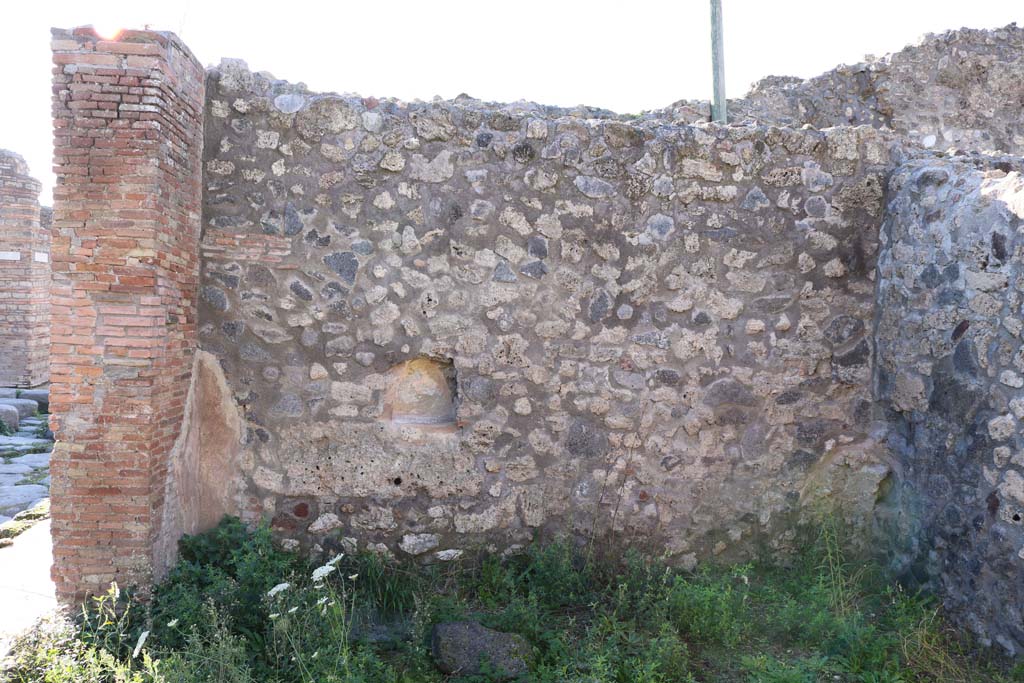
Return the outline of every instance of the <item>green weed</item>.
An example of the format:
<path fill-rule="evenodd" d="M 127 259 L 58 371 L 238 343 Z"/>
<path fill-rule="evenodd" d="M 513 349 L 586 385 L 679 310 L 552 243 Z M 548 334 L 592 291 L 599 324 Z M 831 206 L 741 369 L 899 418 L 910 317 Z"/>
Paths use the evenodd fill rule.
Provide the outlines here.
<path fill-rule="evenodd" d="M 91 601 L 76 622 L 22 639 L 7 677 L 13 681 L 124 683 L 383 683 L 492 683 L 502 676 L 485 668 L 479 675 L 444 678 L 435 668 L 428 649 L 433 624 L 473 618 L 489 627 L 522 635 L 529 644 L 529 683 L 1021 683 L 1024 667 L 1007 668 L 949 627 L 929 596 L 907 593 L 861 557 L 850 555 L 842 527 L 827 521 L 808 535 L 802 552 L 782 565 L 762 563 L 685 572 L 633 550 L 615 557 L 568 543 L 536 544 L 514 558 L 473 555 L 457 562 L 425 567 L 367 554 L 336 557 L 318 568 L 275 548 L 268 528 L 249 529 L 230 517 L 214 530 L 182 540 L 179 562 L 147 605 L 116 589 Z"/>

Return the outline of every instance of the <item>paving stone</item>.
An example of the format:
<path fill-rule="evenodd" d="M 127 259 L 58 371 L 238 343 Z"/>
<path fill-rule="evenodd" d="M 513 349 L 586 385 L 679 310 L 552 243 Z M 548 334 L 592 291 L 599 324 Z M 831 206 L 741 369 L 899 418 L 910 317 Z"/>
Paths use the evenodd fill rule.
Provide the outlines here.
<path fill-rule="evenodd" d="M 42 448 L 52 448 L 52 441 L 35 437 L 11 436 L 0 436 L 0 456 L 15 457 L 19 454 L 23 454 L 32 451 L 36 451 Z"/>
<path fill-rule="evenodd" d="M 12 459 L 12 462 L 29 466 L 36 469 L 45 468 L 49 467 L 51 453 L 48 452 L 44 453 L 32 453 L 19 456 Z"/>
<path fill-rule="evenodd" d="M 48 489 L 43 486 L 33 484 L 0 487 L 0 511 L 8 512 L 12 510 L 16 512 L 29 507 L 49 495 Z"/>

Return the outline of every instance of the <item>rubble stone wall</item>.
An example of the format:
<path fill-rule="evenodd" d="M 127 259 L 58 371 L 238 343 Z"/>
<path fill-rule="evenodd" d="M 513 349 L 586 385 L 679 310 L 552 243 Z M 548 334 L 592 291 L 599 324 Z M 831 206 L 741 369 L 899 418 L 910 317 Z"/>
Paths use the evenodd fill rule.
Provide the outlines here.
<path fill-rule="evenodd" d="M 882 231 L 876 327 L 877 393 L 891 427 L 890 446 L 898 464 L 901 489 L 895 497 L 902 516 L 900 535 L 907 541 L 893 558 L 897 568 L 921 580 L 935 581 L 950 611 L 986 641 L 997 643 L 1012 655 L 1024 649 L 1024 440 L 1020 422 L 1024 415 L 1024 318 L 1020 315 L 1024 297 L 1024 160 L 920 158 L 900 167 L 891 175 L 888 214 Z"/>
<path fill-rule="evenodd" d="M 28 166 L 18 154 L 0 149 L 0 387 L 34 387 L 47 382 L 49 375 L 50 306 L 49 299 L 50 265 L 49 261 L 50 243 L 48 223 L 42 223 L 38 200 L 41 184 L 29 175 Z"/>
<path fill-rule="evenodd" d="M 611 530 L 651 542 L 680 558 L 747 557 L 758 549 L 786 547 L 802 508 L 840 502 L 853 518 L 869 515 L 886 474 L 870 422 L 871 323 L 878 230 L 893 140 L 870 127 L 805 131 L 588 118 L 593 112 L 482 104 L 472 100 L 415 104 L 316 94 L 226 61 L 208 77 L 200 323 L 201 348 L 217 357 L 246 423 L 239 510 L 248 517 L 269 516 L 279 534 L 308 549 L 357 543 L 397 553 L 449 558 L 482 542 L 504 547 L 527 542 L 540 529 L 602 534 Z"/>
<path fill-rule="evenodd" d="M 797 127 L 807 123 L 818 128 L 853 125 L 883 126 L 926 149 L 984 151 L 996 150 L 1021 155 L 1024 150 L 1024 28 L 1012 24 L 997 30 L 962 29 L 925 37 L 922 42 L 892 54 L 853 65 L 844 65 L 810 80 L 774 76 L 758 82 L 744 98 L 730 103 L 730 118 Z"/>
<path fill-rule="evenodd" d="M 52 378 L 55 577 L 65 599 L 104 589 L 111 579 L 144 584 L 169 566 L 179 535 L 208 528 L 225 513 L 269 520 L 284 545 L 310 553 L 360 548 L 432 561 L 451 560 L 474 548 L 510 549 L 551 533 L 646 544 L 684 566 L 789 550 L 804 516 L 834 510 L 870 539 L 887 533 L 895 568 L 937 586 L 954 616 L 1013 655 L 1022 648 L 1022 473 L 1021 232 L 1024 210 L 1020 158 L 935 156 L 930 148 L 1022 150 L 1022 30 L 1013 25 L 996 31 L 952 31 L 901 52 L 807 81 L 768 79 L 731 110 L 748 126 L 699 123 L 701 107 L 686 104 L 632 118 L 597 109 L 487 104 L 467 98 L 426 104 L 314 93 L 229 60 L 205 74 L 174 35 L 140 30 L 106 42 L 90 30 L 54 31 L 55 190 Z"/>

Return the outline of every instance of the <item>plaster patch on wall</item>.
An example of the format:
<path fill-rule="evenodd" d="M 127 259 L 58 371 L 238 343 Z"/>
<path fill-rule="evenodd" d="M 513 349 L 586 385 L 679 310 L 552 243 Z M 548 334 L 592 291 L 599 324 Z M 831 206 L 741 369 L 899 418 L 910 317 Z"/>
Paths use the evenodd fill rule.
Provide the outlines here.
<path fill-rule="evenodd" d="M 196 351 L 181 431 L 168 459 L 168 473 L 163 521 L 154 557 L 154 572 L 159 579 L 175 561 L 177 540 L 184 534 L 193 534 L 212 528 L 226 515 L 239 515 L 242 511 L 242 442 L 245 432 L 240 412 L 216 357 L 204 351 Z"/>

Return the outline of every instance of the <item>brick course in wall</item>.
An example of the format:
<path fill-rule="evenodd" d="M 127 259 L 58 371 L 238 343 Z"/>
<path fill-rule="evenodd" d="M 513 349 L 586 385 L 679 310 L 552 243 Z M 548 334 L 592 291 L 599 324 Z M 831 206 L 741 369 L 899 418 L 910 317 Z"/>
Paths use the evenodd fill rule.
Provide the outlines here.
<path fill-rule="evenodd" d="M 53 30 L 53 101 L 56 186 L 54 193 L 51 388 L 52 424 L 57 441 L 52 459 L 54 577 L 59 595 L 67 599 L 103 589 L 111 582 L 147 584 L 153 569 L 153 549 L 159 546 L 168 454 L 179 434 L 195 348 L 195 303 L 199 226 L 204 72 L 186 47 L 172 34 L 143 31 L 124 32 L 115 40 L 104 40 L 88 29 Z"/>
<path fill-rule="evenodd" d="M 41 224 L 38 197 L 42 185 L 29 175 L 27 166 L 22 158 L 12 152 L 0 149 L 0 386 L 33 387 L 48 380 L 49 330 L 49 299 L 47 295 L 50 277 L 48 224 Z"/>

